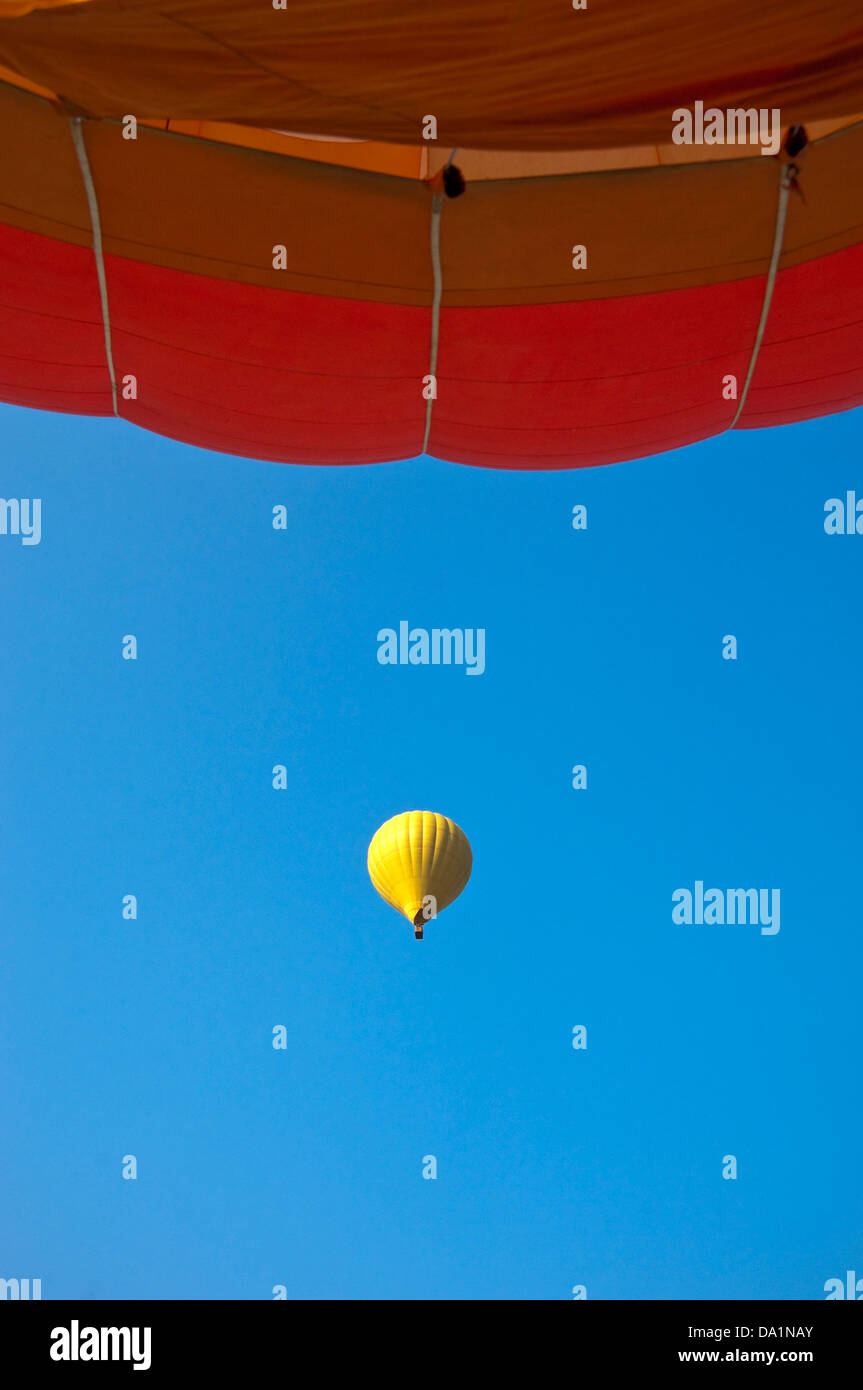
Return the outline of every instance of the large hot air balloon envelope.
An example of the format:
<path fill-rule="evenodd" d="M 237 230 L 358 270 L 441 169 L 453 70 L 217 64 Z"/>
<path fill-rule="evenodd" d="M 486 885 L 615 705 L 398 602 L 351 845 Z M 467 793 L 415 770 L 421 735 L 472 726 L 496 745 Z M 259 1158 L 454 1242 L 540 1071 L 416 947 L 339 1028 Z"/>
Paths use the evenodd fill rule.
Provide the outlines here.
<path fill-rule="evenodd" d="M 368 850 L 368 869 L 373 885 L 382 897 L 414 925 L 416 939 L 423 939 L 423 925 L 457 898 L 470 878 L 472 860 L 470 845 L 463 831 L 450 818 L 428 811 L 411 811 L 395 816 L 383 824 L 374 835 Z"/>
<path fill-rule="evenodd" d="M 376 0 L 290 0 L 283 11 L 264 0 L 80 0 L 66 4 L 0 0 L 0 398 L 28 406 L 124 418 L 158 433 L 228 453 L 307 463 L 360 463 L 430 454 L 493 468 L 565 468 L 647 456 L 730 429 L 781 424 L 847 408 L 863 400 L 863 37 L 859 0 L 771 0 L 731 7 L 674 0 L 620 0 L 576 10 L 565 0 Z M 809 144 L 765 156 L 762 144 L 675 144 L 674 112 L 701 109 L 775 114 L 783 133 L 804 125 Z M 439 175 L 455 149 L 465 196 L 446 198 Z"/>

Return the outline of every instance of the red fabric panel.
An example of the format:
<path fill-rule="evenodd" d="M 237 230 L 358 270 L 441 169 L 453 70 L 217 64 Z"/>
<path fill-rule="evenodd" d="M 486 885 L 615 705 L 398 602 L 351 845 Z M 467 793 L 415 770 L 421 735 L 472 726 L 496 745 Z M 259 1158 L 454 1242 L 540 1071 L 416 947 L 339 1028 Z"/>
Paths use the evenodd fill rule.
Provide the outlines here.
<path fill-rule="evenodd" d="M 425 419 L 422 380 L 429 368 L 431 317 L 429 309 L 274 291 L 108 257 L 106 263 L 116 373 L 137 376 L 138 400 L 120 400 L 120 415 L 153 431 L 205 448 L 263 459 L 321 464 L 377 462 L 411 457 L 421 449 Z M 651 456 L 728 429 L 738 405 L 722 399 L 722 377 L 733 372 L 742 388 L 761 310 L 765 281 L 760 277 L 695 289 L 574 304 L 442 309 L 436 398 L 429 451 L 442 459 L 482 466 L 516 468 L 570 468 Z M 93 253 L 27 232 L 0 227 L 0 399 L 28 406 L 97 415 L 112 413 Z M 778 424 L 863 404 L 863 246 L 780 272 L 758 365 L 740 426 Z"/>
<path fill-rule="evenodd" d="M 88 415 L 110 414 L 112 409 L 95 263 L 92 250 L 0 225 L 0 399 L 17 405 Z"/>
<path fill-rule="evenodd" d="M 430 316 L 425 309 L 272 290 L 201 277 L 112 257 L 106 259 L 117 378 L 132 372 L 138 379 L 138 400 L 120 402 L 122 416 L 156 432 L 221 451 L 280 461 L 315 463 L 363 463 L 403 458 L 416 454 L 422 443 L 425 409 L 421 391 L 429 354 Z"/>
<path fill-rule="evenodd" d="M 764 292 L 758 281 L 749 280 L 670 293 L 566 304 L 442 311 L 438 401 L 434 412 L 430 451 L 439 456 L 485 466 L 563 468 L 620 461 L 679 447 L 729 427 L 737 404 L 722 399 L 722 377 L 734 372 L 742 388 Z"/>
<path fill-rule="evenodd" d="M 751 388 L 738 427 L 763 427 L 806 419 L 843 410 L 863 403 L 863 244 L 781 271 L 777 277 L 768 321 Z"/>

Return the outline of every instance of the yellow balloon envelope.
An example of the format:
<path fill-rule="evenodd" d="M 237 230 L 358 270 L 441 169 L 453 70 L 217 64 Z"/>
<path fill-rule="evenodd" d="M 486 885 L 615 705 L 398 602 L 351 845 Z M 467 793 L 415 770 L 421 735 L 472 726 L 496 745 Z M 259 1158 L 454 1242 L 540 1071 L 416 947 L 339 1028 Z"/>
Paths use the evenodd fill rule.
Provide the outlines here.
<path fill-rule="evenodd" d="M 383 898 L 414 925 L 416 939 L 422 939 L 424 923 L 455 900 L 468 882 L 473 864 L 470 845 L 463 831 L 450 818 L 428 811 L 410 811 L 398 815 L 385 822 L 374 835 L 368 850 L 368 869 L 374 887 Z"/>

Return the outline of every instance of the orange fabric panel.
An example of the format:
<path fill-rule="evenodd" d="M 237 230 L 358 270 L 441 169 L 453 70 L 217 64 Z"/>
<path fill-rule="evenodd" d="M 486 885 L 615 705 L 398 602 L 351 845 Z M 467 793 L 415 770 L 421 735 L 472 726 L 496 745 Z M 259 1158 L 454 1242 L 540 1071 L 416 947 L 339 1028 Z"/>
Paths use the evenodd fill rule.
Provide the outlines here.
<path fill-rule="evenodd" d="M 763 158 L 759 145 L 676 145 L 671 143 L 657 145 L 543 152 L 474 150 L 459 148 L 456 161 L 469 184 L 478 181 L 533 178 L 690 164 L 714 163 Z M 809 140 L 813 142 L 863 121 L 863 114 L 835 120 L 807 121 L 806 128 Z M 447 161 L 448 152 L 433 149 L 429 166 L 435 171 Z M 374 146 L 375 150 L 393 147 Z"/>
<path fill-rule="evenodd" d="M 423 156 L 428 152 L 409 146 L 387 145 L 366 141 L 317 139 L 289 135 L 285 133 L 214 122 L 184 122 L 171 120 L 159 124 L 175 133 L 193 135 L 203 139 L 267 151 L 284 156 L 416 180 L 425 177 Z"/>
<path fill-rule="evenodd" d="M 0 0 L 0 18 L 17 17 L 24 15 L 36 10 L 45 10 L 67 5 L 90 3 L 92 0 Z"/>
<path fill-rule="evenodd" d="M 443 303 L 447 307 L 564 302 L 653 293 L 740 278 L 762 272 L 770 259 L 780 179 L 776 160 L 746 161 L 730 165 L 707 165 L 472 185 L 461 199 L 444 207 L 442 225 Z M 573 269 L 573 249 L 577 244 L 587 247 L 587 268 Z"/>
<path fill-rule="evenodd" d="M 91 245 L 90 217 L 80 170 L 72 141 L 68 119 L 51 103 L 21 90 L 0 84 L 0 219 L 3 223 L 87 247 Z"/>
<path fill-rule="evenodd" d="M 429 239 L 431 200 L 427 187 L 417 182 L 299 160 L 140 127 L 137 141 L 123 140 L 119 123 L 88 121 L 83 126 L 107 253 L 213 278 L 290 291 L 420 306 L 430 306 L 433 287 Z M 773 158 L 740 161 L 474 184 L 461 199 L 444 201 L 441 237 L 444 308 L 567 302 L 663 292 L 765 274 L 773 241 L 780 165 Z M 0 219 L 12 225 L 85 246 L 90 245 L 90 218 L 67 117 L 58 107 L 28 94 L 0 85 Z M 786 267 L 863 240 L 863 178 L 863 125 L 812 145 L 800 159 L 802 196 L 791 195 L 781 266 Z M 587 245 L 587 269 L 572 269 L 572 247 Z M 273 246 L 287 247 L 287 269 L 273 269 Z"/>
<path fill-rule="evenodd" d="M 372 175 L 139 129 L 137 141 L 123 141 L 118 126 L 96 122 L 86 124 L 85 139 L 99 204 L 106 250 L 110 253 L 229 280 L 313 294 L 423 305 L 431 303 L 432 273 L 428 247 L 430 198 L 424 186 L 413 181 Z M 286 247 L 286 270 L 273 269 L 273 247 Z"/>
<path fill-rule="evenodd" d="M 434 0 L 377 0 L 370 6 L 351 0 L 292 0 L 280 11 L 264 0 L 94 0 L 0 19 L 0 62 L 95 115 L 218 121 L 416 145 L 424 115 L 436 115 L 440 145 L 498 149 L 596 149 L 669 143 L 672 111 L 702 99 L 708 106 L 780 108 L 784 126 L 863 110 L 863 23 L 859 0 L 769 0 L 731 7 L 700 1 L 681 6 L 680 0 L 615 0 L 576 11 L 564 0 Z"/>
<path fill-rule="evenodd" d="M 772 249 L 777 212 L 780 170 L 778 160 L 762 159 L 469 185 L 464 197 L 444 205 L 442 222 L 443 302 L 446 307 L 563 302 L 662 292 L 765 274 Z M 780 266 L 784 268 L 863 241 L 863 125 L 859 125 L 810 146 L 800 158 L 800 193 L 791 193 Z M 570 252 L 575 244 L 587 246 L 587 268 L 574 271 Z"/>
<path fill-rule="evenodd" d="M 141 124 L 218 143 L 231 144 L 290 157 L 424 181 L 443 167 L 451 153 L 439 146 L 393 144 L 350 138 L 307 135 L 218 122 L 145 118 Z M 458 165 L 469 182 L 504 179 L 518 179 L 657 166 L 762 157 L 760 145 L 678 145 L 670 144 L 588 150 L 534 151 L 458 150 Z M 863 121 L 863 112 L 838 119 L 806 122 L 811 142 Z M 0 65 L 0 85 L 18 87 L 57 102 L 57 94 Z"/>
<path fill-rule="evenodd" d="M 84 122 L 84 139 L 97 195 L 105 249 L 112 254 L 217 278 L 315 294 L 425 305 L 432 301 L 432 271 L 429 252 L 430 196 L 425 186 L 413 180 L 381 177 L 140 128 L 137 140 L 123 140 L 119 122 Z M 90 217 L 67 116 L 53 104 L 0 85 L 0 221 L 82 245 L 91 245 Z M 273 269 L 273 247 L 287 247 L 287 270 Z"/>

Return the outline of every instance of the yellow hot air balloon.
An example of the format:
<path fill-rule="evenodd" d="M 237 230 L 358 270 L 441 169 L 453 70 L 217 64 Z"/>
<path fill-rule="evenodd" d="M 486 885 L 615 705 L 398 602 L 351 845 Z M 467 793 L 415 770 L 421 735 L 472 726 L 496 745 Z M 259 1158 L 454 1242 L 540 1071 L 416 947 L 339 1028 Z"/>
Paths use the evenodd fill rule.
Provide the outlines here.
<path fill-rule="evenodd" d="M 368 849 L 368 870 L 374 887 L 383 898 L 414 925 L 416 939 L 422 939 L 424 922 L 455 900 L 468 882 L 472 866 L 472 855 L 469 842 L 460 827 L 447 817 L 433 812 L 416 810 L 397 815 L 384 823 L 375 834 Z"/>

